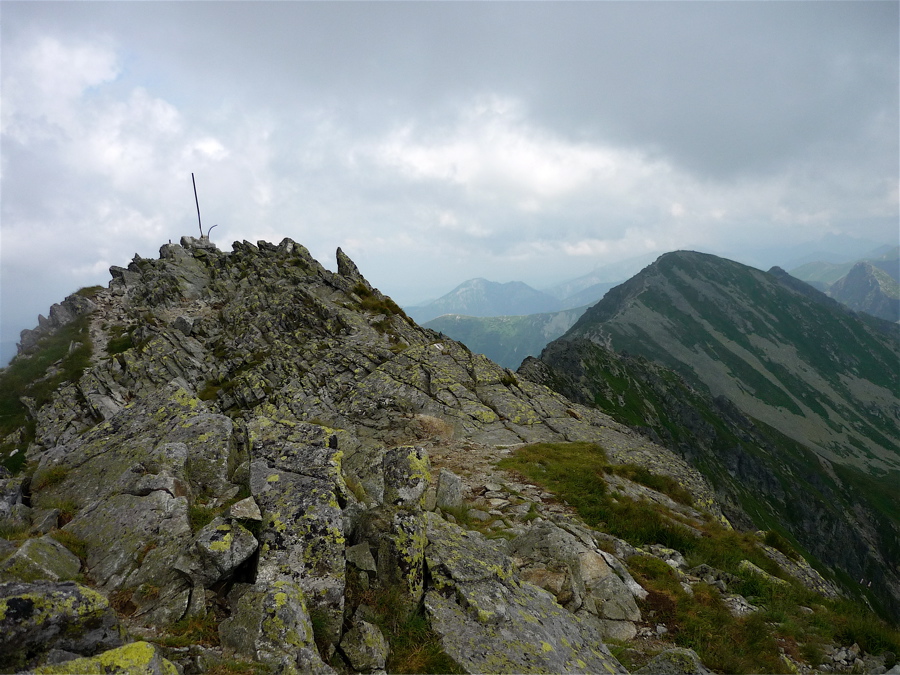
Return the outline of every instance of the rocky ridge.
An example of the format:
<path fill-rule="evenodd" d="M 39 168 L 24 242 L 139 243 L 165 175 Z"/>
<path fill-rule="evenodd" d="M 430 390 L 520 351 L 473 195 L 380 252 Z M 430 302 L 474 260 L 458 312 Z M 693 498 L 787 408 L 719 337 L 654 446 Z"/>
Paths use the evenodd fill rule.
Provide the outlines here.
<path fill-rule="evenodd" d="M 527 380 L 410 321 L 394 303 L 368 284 L 351 260 L 338 249 L 336 274 L 325 269 L 294 241 L 238 243 L 226 254 L 206 239 L 183 238 L 180 245 L 164 244 L 158 260 L 137 258 L 126 268 L 113 267 L 110 288 L 68 298 L 37 330 L 23 334 L 20 359 L 30 359 L 44 336 L 78 316 L 89 317 L 93 365 L 33 410 L 26 473 L 0 477 L 0 519 L 9 537 L 0 540 L 0 668 L 41 672 L 204 672 L 228 659 L 264 665 L 279 672 L 382 672 L 389 666 L 390 643 L 376 611 L 378 599 L 390 595 L 395 614 L 423 616 L 451 667 L 467 672 L 626 672 L 605 641 L 653 639 L 647 657 L 673 646 L 640 608 L 648 593 L 629 571 L 629 560 L 638 555 L 665 561 L 686 588 L 718 582 L 715 570 L 692 569 L 677 551 L 653 546 L 642 549 L 586 526 L 565 503 L 524 477 L 496 470 L 495 462 L 526 443 L 587 441 L 602 446 L 611 462 L 633 464 L 674 479 L 692 493 L 694 507 L 680 507 L 663 494 L 618 475 L 605 479 L 618 498 L 651 500 L 681 523 L 727 522 L 704 478 L 677 456 L 608 417 Z M 207 625 L 213 634 L 182 645 L 169 638 L 183 625 Z M 782 561 L 786 577 L 815 574 Z M 735 613 L 753 607 L 737 595 Z"/>

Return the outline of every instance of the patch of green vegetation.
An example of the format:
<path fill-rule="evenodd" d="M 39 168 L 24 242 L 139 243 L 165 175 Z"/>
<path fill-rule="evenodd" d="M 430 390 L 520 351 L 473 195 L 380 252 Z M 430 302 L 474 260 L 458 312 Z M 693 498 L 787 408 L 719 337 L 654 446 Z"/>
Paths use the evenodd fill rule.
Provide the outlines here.
<path fill-rule="evenodd" d="M 120 325 L 114 326 L 109 329 L 110 338 L 107 342 L 106 349 L 108 355 L 112 356 L 126 351 L 135 346 L 133 340 L 134 327 L 128 328 Z"/>
<path fill-rule="evenodd" d="M 689 506 L 693 506 L 693 498 L 689 491 L 682 486 L 677 480 L 670 476 L 654 474 L 644 467 L 632 464 L 612 465 L 608 467 L 607 471 L 623 477 L 667 495 L 677 502 Z"/>
<path fill-rule="evenodd" d="M 197 532 L 212 521 L 222 510 L 222 508 L 215 508 L 202 504 L 194 503 L 188 507 L 188 516 L 190 525 L 192 532 Z"/>
<path fill-rule="evenodd" d="M 596 443 L 538 443 L 522 447 L 499 463 L 500 468 L 521 473 L 575 508 L 586 523 L 638 546 L 647 543 L 658 543 L 684 552 L 695 548 L 697 538 L 687 529 L 664 515 L 660 508 L 643 501 L 636 501 L 619 494 L 614 499 L 606 493 L 606 484 L 602 474 L 609 472 L 622 472 L 632 478 L 648 480 L 650 488 L 662 487 L 670 490 L 681 499 L 685 498 L 669 481 L 651 474 L 634 465 L 609 465 L 605 450 Z"/>
<path fill-rule="evenodd" d="M 186 647 L 194 645 L 201 645 L 209 647 L 218 646 L 220 642 L 218 627 L 219 617 L 212 611 L 208 611 L 205 616 L 186 617 L 169 626 L 163 635 L 156 639 L 155 642 L 166 647 Z"/>
<path fill-rule="evenodd" d="M 779 551 L 789 558 L 798 561 L 801 557 L 787 539 L 776 530 L 769 530 L 765 535 L 763 541 L 765 544 Z"/>
<path fill-rule="evenodd" d="M 0 538 L 12 541 L 21 541 L 30 537 L 30 524 L 22 521 L 5 520 L 0 520 Z"/>
<path fill-rule="evenodd" d="M 374 314 L 383 314 L 387 316 L 397 315 L 408 321 L 409 319 L 403 310 L 390 298 L 377 293 L 362 283 L 357 283 L 352 290 L 360 299 L 359 307 L 364 310 Z"/>
<path fill-rule="evenodd" d="M 95 298 L 98 294 L 104 290 L 103 286 L 95 285 L 96 286 L 84 287 L 76 291 L 74 294 L 77 295 L 88 298 Z"/>
<path fill-rule="evenodd" d="M 35 476 L 32 482 L 32 489 L 40 491 L 58 484 L 62 482 L 69 474 L 71 470 L 69 467 L 57 465 L 51 467 Z"/>
<path fill-rule="evenodd" d="M 59 509 L 59 519 L 60 526 L 63 526 L 72 520 L 78 512 L 80 508 L 79 504 L 73 498 L 63 498 L 52 496 L 38 495 L 37 498 L 33 498 L 34 506 L 45 509 Z"/>
<path fill-rule="evenodd" d="M 793 655 L 813 666 L 820 664 L 822 653 L 821 645 L 827 643 L 845 645 L 856 643 L 864 650 L 872 654 L 896 653 L 900 645 L 900 633 L 857 605 L 847 600 L 831 601 L 793 582 L 786 586 L 777 586 L 755 575 L 742 574 L 738 582 L 731 584 L 729 592 L 742 594 L 763 610 L 741 618 L 733 617 L 716 589 L 700 582 L 692 587 L 692 596 L 684 590 L 675 572 L 661 560 L 650 556 L 634 556 L 628 562 L 633 575 L 648 591 L 648 597 L 639 603 L 646 620 L 664 624 L 677 645 L 694 649 L 709 668 L 717 672 L 740 673 L 786 673 L 786 664 L 779 656 L 779 644 L 801 645 Z M 816 606 L 812 614 L 802 608 Z"/>
<path fill-rule="evenodd" d="M 85 368 L 89 367 L 92 348 L 88 328 L 88 316 L 83 316 L 51 333 L 40 338 L 33 353 L 27 356 L 18 356 L 5 368 L 0 371 L 0 439 L 21 430 L 19 440 L 0 443 L 0 462 L 11 471 L 20 471 L 24 463 L 23 453 L 11 454 L 15 449 L 24 450 L 34 435 L 33 423 L 28 417 L 27 409 L 21 399 L 27 397 L 33 399 L 36 407 L 45 404 L 64 381 L 77 381 Z"/>
<path fill-rule="evenodd" d="M 222 659 L 209 663 L 205 671 L 206 675 L 262 675 L 271 672 L 271 668 L 266 664 L 262 662 L 248 661 L 232 658 L 233 659 Z"/>

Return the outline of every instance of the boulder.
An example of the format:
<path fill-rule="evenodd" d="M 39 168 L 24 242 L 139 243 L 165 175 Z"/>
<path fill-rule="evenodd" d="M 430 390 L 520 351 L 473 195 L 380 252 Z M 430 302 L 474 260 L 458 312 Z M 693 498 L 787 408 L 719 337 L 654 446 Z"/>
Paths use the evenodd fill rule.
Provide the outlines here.
<path fill-rule="evenodd" d="M 229 516 L 234 519 L 238 520 L 257 521 L 262 521 L 262 515 L 258 505 L 252 497 L 248 497 L 232 505 L 229 510 Z"/>
<path fill-rule="evenodd" d="M 388 450 L 384 455 L 383 462 L 384 484 L 384 503 L 393 507 L 414 508 L 421 509 L 424 505 L 424 495 L 430 479 L 428 455 L 424 448 L 409 446 L 403 446 Z"/>
<path fill-rule="evenodd" d="M 641 615 L 634 598 L 637 593 L 631 587 L 638 586 L 626 571 L 627 584 L 617 571 L 622 565 L 610 566 L 607 559 L 610 555 L 597 549 L 589 538 L 577 536 L 549 521 L 543 521 L 509 542 L 508 552 L 514 557 L 522 575 L 554 594 L 558 601 L 571 611 L 586 611 L 603 620 L 616 622 L 641 620 Z M 619 636 L 623 633 L 622 627 L 609 623 Z"/>
<path fill-rule="evenodd" d="M 18 476 L 13 476 L 6 467 L 0 466 L 0 522 L 7 520 L 14 520 L 14 506 L 22 504 L 22 478 Z"/>
<path fill-rule="evenodd" d="M 384 670 L 389 652 L 389 646 L 380 630 L 371 623 L 364 621 L 357 621 L 342 637 L 340 645 L 341 650 L 355 671 L 366 673 Z"/>
<path fill-rule="evenodd" d="M 440 635 L 444 651 L 468 672 L 591 672 L 622 673 L 627 672 L 608 651 L 597 628 L 559 606 L 551 594 L 531 584 L 518 581 L 514 576 L 512 562 L 502 551 L 500 545 L 487 540 L 477 532 L 463 530 L 432 513 L 425 513 L 428 544 L 424 555 L 435 589 L 425 593 L 425 607 L 433 630 Z"/>
<path fill-rule="evenodd" d="M 220 623 L 219 632 L 223 647 L 245 657 L 264 662 L 284 672 L 303 673 L 329 673 L 333 675 L 333 670 L 322 662 L 316 650 L 311 622 L 304 598 L 303 590 L 295 583 L 288 581 L 277 581 L 252 584 L 235 584 L 228 596 L 231 612 L 230 617 Z"/>
<path fill-rule="evenodd" d="M 439 474 L 436 495 L 436 507 L 444 509 L 448 508 L 455 509 L 461 507 L 463 500 L 463 487 L 462 480 L 455 474 L 447 469 L 442 468 Z"/>
<path fill-rule="evenodd" d="M 104 595 L 73 582 L 43 582 L 33 583 L 11 582 L 0 584 L 0 669 L 19 669 L 28 667 L 44 653 L 53 648 L 82 655 L 91 655 L 123 644 L 125 633 Z"/>
<path fill-rule="evenodd" d="M 267 583 L 290 582 L 299 585 L 310 608 L 323 616 L 323 638 L 333 644 L 339 642 L 343 617 L 345 575 L 344 536 L 342 510 L 338 500 L 347 492 L 341 474 L 341 456 L 336 437 L 321 426 L 303 423 L 290 423 L 259 416 L 248 425 L 253 457 L 250 468 L 250 489 L 264 516 L 259 538 L 261 548 L 257 570 L 257 581 Z"/>
<path fill-rule="evenodd" d="M 189 508 L 195 497 L 219 495 L 239 489 L 228 480 L 234 457 L 233 424 L 227 416 L 210 413 L 205 404 L 185 389 L 185 383 L 175 380 L 129 405 L 69 443 L 44 451 L 34 478 L 32 500 L 38 508 L 64 503 L 74 506 L 75 516 L 63 529 L 86 543 L 85 570 L 105 591 L 129 593 L 136 610 L 133 617 L 147 624 L 168 624 L 182 617 L 191 596 L 190 582 L 174 569 L 178 560 L 191 547 L 194 537 L 189 524 Z"/>
<path fill-rule="evenodd" d="M 54 581 L 72 580 L 80 572 L 81 562 L 78 557 L 49 535 L 27 540 L 12 555 L 0 564 L 0 582 L 11 581 L 33 582 L 41 580 Z"/>
<path fill-rule="evenodd" d="M 217 517 L 198 532 L 194 542 L 194 555 L 187 560 L 181 559 L 176 567 L 191 576 L 194 587 L 209 587 L 219 581 L 229 579 L 239 567 L 251 557 L 258 547 L 258 543 L 253 534 L 239 523 L 229 518 Z"/>

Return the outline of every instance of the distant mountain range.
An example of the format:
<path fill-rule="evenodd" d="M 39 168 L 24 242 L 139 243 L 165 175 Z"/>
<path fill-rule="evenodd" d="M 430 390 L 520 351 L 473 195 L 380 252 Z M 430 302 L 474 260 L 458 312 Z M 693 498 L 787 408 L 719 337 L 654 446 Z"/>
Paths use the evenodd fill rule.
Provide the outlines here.
<path fill-rule="evenodd" d="M 665 255 L 590 308 L 563 337 L 549 344 L 539 359 L 528 359 L 518 374 L 552 387 L 574 400 L 595 405 L 624 422 L 656 435 L 663 444 L 681 452 L 756 521 L 775 518 L 800 544 L 830 564 L 871 580 L 900 607 L 900 572 L 890 561 L 900 560 L 900 400 L 900 342 L 896 325 L 852 311 L 777 268 L 768 273 L 711 255 L 682 251 Z"/>
<path fill-rule="evenodd" d="M 405 312 L 420 324 L 446 314 L 460 314 L 479 317 L 509 315 L 524 315 L 558 311 L 564 307 L 559 299 L 536 290 L 522 282 L 516 281 L 504 283 L 493 282 L 479 277 L 464 282 L 445 295 L 425 305 L 406 307 Z"/>
<path fill-rule="evenodd" d="M 548 342 L 562 335 L 593 304 L 620 281 L 610 281 L 627 270 L 631 273 L 650 260 L 645 256 L 598 268 L 585 275 L 540 291 L 520 282 L 497 283 L 478 278 L 466 281 L 447 294 L 429 303 L 404 308 L 407 314 L 425 326 L 464 343 L 475 352 L 484 354 L 499 364 L 515 370 L 526 356 L 537 356 Z"/>

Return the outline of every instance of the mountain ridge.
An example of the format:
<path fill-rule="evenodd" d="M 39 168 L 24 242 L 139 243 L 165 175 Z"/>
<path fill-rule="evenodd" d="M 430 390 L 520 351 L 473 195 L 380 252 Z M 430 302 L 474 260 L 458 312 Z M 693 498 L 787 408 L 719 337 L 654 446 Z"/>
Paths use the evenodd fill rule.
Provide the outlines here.
<path fill-rule="evenodd" d="M 520 371 L 582 403 L 591 404 L 642 430 L 686 456 L 707 453 L 705 473 L 716 483 L 728 487 L 750 513 L 755 496 L 741 493 L 734 476 L 759 485 L 766 500 L 780 502 L 793 491 L 807 496 L 783 513 L 807 513 L 806 523 L 779 521 L 822 558 L 837 561 L 821 543 L 814 521 L 828 519 L 829 503 L 843 503 L 844 515 L 834 514 L 847 538 L 867 530 L 864 547 L 877 542 L 882 593 L 900 606 L 900 579 L 888 561 L 900 554 L 900 502 L 890 484 L 898 478 L 900 411 L 896 395 L 900 349 L 896 324 L 854 312 L 776 267 L 768 273 L 695 251 L 667 254 L 589 309 L 568 333 L 546 347 L 539 360 L 526 361 Z M 718 401 L 726 401 L 734 413 L 717 414 Z M 791 476 L 803 476 L 813 481 L 803 487 L 799 477 L 793 486 Z M 854 563 L 862 578 L 869 563 Z M 861 522 L 853 515 L 856 508 L 868 514 Z M 723 457 L 732 457 L 733 467 L 722 467 Z M 651 367 L 636 359 L 649 359 L 657 364 Z M 822 499 L 826 492 L 843 496 Z M 691 411 L 682 402 L 693 400 Z M 747 446 L 751 436 L 761 439 Z"/>
<path fill-rule="evenodd" d="M 162 246 L 158 260 L 135 257 L 127 267 L 112 266 L 109 286 L 82 289 L 51 308 L 50 317 L 22 335 L 21 353 L 0 375 L 0 459 L 16 473 L 0 471 L 0 669 L 57 672 L 53 659 L 72 657 L 71 672 L 139 667 L 145 672 L 255 671 L 338 673 L 412 670 L 418 672 L 625 672 L 659 668 L 660 659 L 689 660 L 691 672 L 807 668 L 819 652 L 780 654 L 776 645 L 787 636 L 770 618 L 777 611 L 803 622 L 798 606 L 811 606 L 818 633 L 805 624 L 797 634 L 817 648 L 826 641 L 854 650 L 867 668 L 890 667 L 889 652 L 900 638 L 865 612 L 852 620 L 836 586 L 806 562 L 778 533 L 734 531 L 706 477 L 678 455 L 595 408 L 581 405 L 413 322 L 392 300 L 373 287 L 339 248 L 336 272 L 328 271 L 297 242 L 237 242 L 225 253 L 207 238 L 185 238 Z"/>

